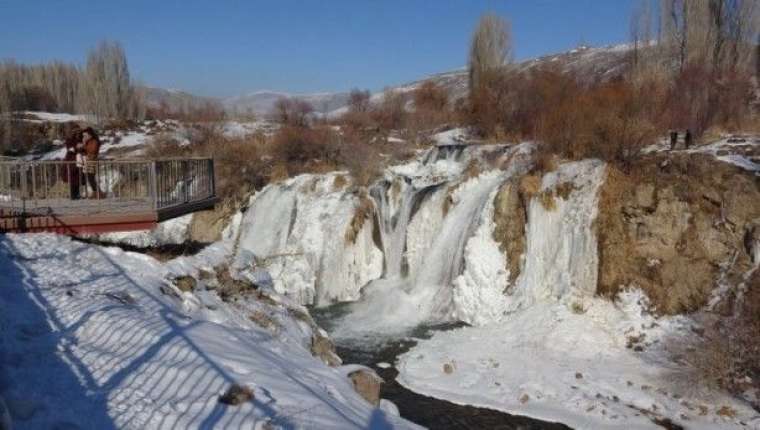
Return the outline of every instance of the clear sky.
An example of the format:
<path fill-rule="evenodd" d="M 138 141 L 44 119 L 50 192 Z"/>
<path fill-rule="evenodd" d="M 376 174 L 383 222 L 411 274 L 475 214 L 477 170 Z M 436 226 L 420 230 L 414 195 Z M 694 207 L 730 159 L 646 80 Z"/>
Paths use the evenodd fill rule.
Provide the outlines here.
<path fill-rule="evenodd" d="M 573 48 L 582 41 L 592 45 L 603 45 L 628 41 L 628 17 L 635 0 L 283 0 L 279 1 L 109 0 L 0 0 L 0 59 L 12 59 L 24 63 L 36 63 L 56 59 L 82 64 L 87 50 L 103 39 L 118 40 L 125 47 L 133 76 L 147 85 L 185 90 L 196 94 L 225 97 L 265 89 L 293 92 L 340 91 L 356 87 L 378 90 L 387 85 L 400 84 L 433 73 L 447 71 L 464 66 L 471 33 L 482 13 L 490 11 L 508 19 L 512 24 L 516 58 L 522 59 Z"/>

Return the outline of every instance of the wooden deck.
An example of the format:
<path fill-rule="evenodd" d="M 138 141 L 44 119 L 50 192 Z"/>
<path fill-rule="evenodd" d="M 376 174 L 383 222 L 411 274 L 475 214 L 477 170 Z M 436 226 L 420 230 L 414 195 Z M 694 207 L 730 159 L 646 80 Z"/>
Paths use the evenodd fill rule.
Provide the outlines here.
<path fill-rule="evenodd" d="M 69 185 L 63 180 L 76 166 L 71 162 L 27 162 L 22 160 L 0 161 L 0 233 L 13 232 L 53 232 L 65 234 L 96 233 L 153 229 L 159 222 L 198 211 L 213 208 L 218 201 L 216 196 L 213 163 L 213 159 L 183 159 L 133 160 L 98 160 L 95 167 L 97 181 L 104 197 L 96 199 L 69 199 Z M 81 181 L 80 190 L 84 193 L 87 186 Z"/>

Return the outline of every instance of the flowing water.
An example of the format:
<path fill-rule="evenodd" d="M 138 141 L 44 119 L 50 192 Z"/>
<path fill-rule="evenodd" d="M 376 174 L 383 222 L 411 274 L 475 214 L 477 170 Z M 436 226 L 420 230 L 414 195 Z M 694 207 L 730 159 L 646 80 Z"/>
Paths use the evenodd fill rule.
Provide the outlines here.
<path fill-rule="evenodd" d="M 400 338 L 385 338 L 377 342 L 356 342 L 339 339 L 335 350 L 345 363 L 361 364 L 375 370 L 384 381 L 381 391 L 381 398 L 389 400 L 397 406 L 402 417 L 431 429 L 467 430 L 471 429 L 530 430 L 566 430 L 570 428 L 563 425 L 510 414 L 490 409 L 457 404 L 416 393 L 399 384 L 396 379 L 398 372 L 393 366 L 398 356 L 406 352 L 416 344 L 415 338 L 426 338 L 435 330 L 446 330 L 462 325 L 449 323 L 435 326 L 420 326 L 410 330 L 409 336 Z M 346 304 L 339 304 L 325 308 L 315 308 L 310 310 L 318 324 L 328 330 L 333 329 L 336 321 L 349 310 Z M 391 367 L 378 367 L 377 363 L 389 363 Z"/>

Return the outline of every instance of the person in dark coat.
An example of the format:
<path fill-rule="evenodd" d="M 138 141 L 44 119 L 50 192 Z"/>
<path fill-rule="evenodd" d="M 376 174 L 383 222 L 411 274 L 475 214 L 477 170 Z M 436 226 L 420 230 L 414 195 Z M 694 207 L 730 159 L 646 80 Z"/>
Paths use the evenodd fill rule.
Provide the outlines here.
<path fill-rule="evenodd" d="M 689 149 L 692 143 L 692 135 L 690 130 L 688 128 L 685 133 L 684 144 L 685 142 L 685 149 Z"/>
<path fill-rule="evenodd" d="M 97 135 L 91 127 L 87 127 L 82 133 L 82 140 L 84 156 L 84 165 L 83 170 L 85 174 L 86 180 L 93 192 L 93 198 L 98 199 L 102 197 L 96 177 L 97 169 L 97 161 L 99 157 L 99 152 L 101 144 Z"/>
<path fill-rule="evenodd" d="M 674 130 L 670 130 L 670 150 L 674 150 L 676 147 L 677 142 L 678 138 L 678 132 Z"/>
<path fill-rule="evenodd" d="M 80 198 L 81 170 L 75 162 L 77 157 L 77 154 L 82 152 L 83 145 L 82 142 L 82 132 L 79 126 L 74 126 L 65 142 L 66 154 L 65 152 L 64 161 L 69 162 L 64 165 L 65 171 L 64 181 L 68 182 L 71 200 L 75 200 Z"/>

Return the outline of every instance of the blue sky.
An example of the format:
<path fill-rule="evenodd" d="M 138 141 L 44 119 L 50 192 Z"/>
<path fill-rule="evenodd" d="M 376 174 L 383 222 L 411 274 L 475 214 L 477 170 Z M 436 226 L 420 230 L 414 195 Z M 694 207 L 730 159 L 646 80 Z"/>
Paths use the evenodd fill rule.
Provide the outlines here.
<path fill-rule="evenodd" d="M 24 63 L 36 63 L 56 59 L 82 64 L 87 50 L 103 39 L 118 40 L 125 47 L 133 76 L 148 85 L 182 89 L 196 94 L 225 97 L 264 89 L 294 92 L 339 91 L 357 87 L 378 90 L 387 85 L 403 83 L 430 74 L 462 67 L 465 63 L 470 35 L 481 13 L 490 11 L 511 20 L 517 60 L 572 48 L 582 41 L 595 46 L 623 42 L 628 39 L 628 17 L 635 0 L 387 0 L 182 1 L 176 0 L 64 1 L 0 0 L 0 59 L 12 59 Z"/>

